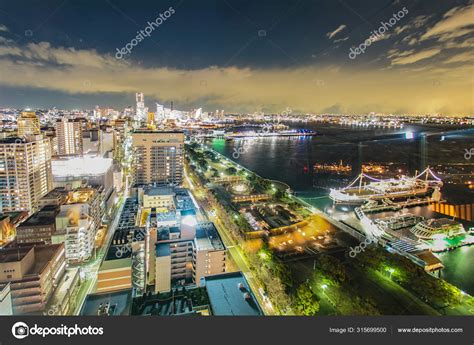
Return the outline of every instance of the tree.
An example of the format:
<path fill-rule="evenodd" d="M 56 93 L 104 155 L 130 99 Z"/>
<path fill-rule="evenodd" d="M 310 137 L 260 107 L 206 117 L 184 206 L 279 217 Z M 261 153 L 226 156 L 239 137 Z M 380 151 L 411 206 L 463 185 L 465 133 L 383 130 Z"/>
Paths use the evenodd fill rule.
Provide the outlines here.
<path fill-rule="evenodd" d="M 204 156 L 209 159 L 213 161 L 216 157 L 215 153 L 211 151 L 207 150 L 204 152 Z"/>
<path fill-rule="evenodd" d="M 206 171 L 208 167 L 208 164 L 206 160 L 204 159 L 199 159 L 198 162 L 199 167 L 204 171 Z"/>
<path fill-rule="evenodd" d="M 316 315 L 319 310 L 319 303 L 315 295 L 311 290 L 309 286 L 305 282 L 297 287 L 295 302 L 295 310 L 299 315 L 312 316 Z"/>
<path fill-rule="evenodd" d="M 226 169 L 225 172 L 228 175 L 235 175 L 237 171 L 237 169 L 233 167 L 230 167 Z"/>
<path fill-rule="evenodd" d="M 285 192 L 281 190 L 277 190 L 274 195 L 275 198 L 279 200 L 280 200 L 284 199 L 285 195 Z"/>
<path fill-rule="evenodd" d="M 344 265 L 336 258 L 332 256 L 328 255 L 320 255 L 316 263 L 319 268 L 328 275 L 339 283 L 345 282 L 346 278 L 346 271 Z"/>

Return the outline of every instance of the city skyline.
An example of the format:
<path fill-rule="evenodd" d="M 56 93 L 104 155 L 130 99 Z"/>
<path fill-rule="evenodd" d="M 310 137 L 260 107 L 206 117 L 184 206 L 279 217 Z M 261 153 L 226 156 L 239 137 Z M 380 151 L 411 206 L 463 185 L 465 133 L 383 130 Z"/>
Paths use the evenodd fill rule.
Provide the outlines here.
<path fill-rule="evenodd" d="M 96 105 L 119 108 L 134 105 L 134 92 L 144 92 L 148 102 L 173 103 L 180 109 L 204 108 L 209 111 L 224 109 L 230 113 L 262 111 L 268 113 L 280 113 L 289 107 L 296 113 L 368 113 L 472 115 L 472 48 L 474 44 L 472 18 L 474 7 L 470 1 L 452 1 L 435 4 L 425 1 L 347 2 L 326 2 L 277 1 L 255 4 L 236 1 L 193 3 L 185 1 L 163 1 L 143 4 L 138 8 L 123 1 L 73 4 L 51 1 L 43 4 L 25 6 L 18 2 L 0 6 L 0 107 L 37 108 L 91 109 Z M 149 32 L 122 57 L 117 53 L 142 32 Z M 164 13 L 167 18 L 154 26 L 149 23 Z M 89 25 L 81 25 L 78 15 L 87 15 Z M 362 53 L 352 53 L 365 41 L 367 45 Z"/>
<path fill-rule="evenodd" d="M 299 343 L 307 328 L 313 340 L 326 344 L 324 336 L 373 336 L 380 340 L 417 334 L 415 341 L 444 333 L 466 337 L 474 331 L 465 317 L 474 316 L 474 129 L 473 93 L 474 0 L 377 0 L 167 0 L 130 2 L 125 0 L 20 0 L 0 5 L 0 316 L 7 316 L 5 340 L 53 335 L 58 339 L 77 328 L 85 335 L 103 335 L 101 343 L 126 330 L 120 344 L 144 340 L 148 329 L 159 342 L 192 344 L 217 338 L 213 329 L 192 331 L 185 321 L 231 315 L 233 332 L 246 334 L 242 340 L 228 333 L 218 340 L 250 345 L 256 332 L 270 335 L 257 343 Z M 238 316 L 251 316 L 252 324 L 289 316 L 287 328 L 252 329 L 240 325 Z M 58 316 L 76 316 L 61 320 L 61 328 L 39 326 Z M 175 318 L 182 335 L 161 324 Z M 113 316 L 126 316 L 128 327 L 119 327 L 119 321 Z M 300 328 L 289 326 L 297 318 Z M 221 328 L 211 320 L 209 328 Z"/>

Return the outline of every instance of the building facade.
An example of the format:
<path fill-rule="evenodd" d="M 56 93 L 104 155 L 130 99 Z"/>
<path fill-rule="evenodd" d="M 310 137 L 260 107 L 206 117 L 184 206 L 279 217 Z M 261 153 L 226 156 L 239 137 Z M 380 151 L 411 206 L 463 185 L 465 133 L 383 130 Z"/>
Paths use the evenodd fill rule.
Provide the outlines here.
<path fill-rule="evenodd" d="M 33 212 L 38 209 L 38 200 L 52 189 L 53 184 L 51 162 L 51 147 L 48 138 L 45 139 L 40 136 L 28 136 L 25 138 L 8 138 L 0 141 L 0 212 L 5 212 L 22 211 Z"/>
<path fill-rule="evenodd" d="M 184 138 L 184 132 L 161 132 L 145 130 L 138 130 L 132 133 L 132 144 L 134 157 L 133 172 L 134 183 L 137 185 L 160 184 L 181 184 L 183 176 Z"/>
<path fill-rule="evenodd" d="M 17 121 L 18 127 L 18 136 L 23 137 L 27 135 L 39 135 L 41 131 L 39 118 L 37 117 L 35 112 L 25 111 L 22 112 Z"/>
<path fill-rule="evenodd" d="M 59 211 L 59 207 L 50 205 L 44 207 L 32 215 L 17 227 L 16 234 L 16 239 L 18 244 L 39 243 L 51 244 L 51 239 L 56 230 L 55 219 Z"/>
<path fill-rule="evenodd" d="M 5 283 L 7 284 L 0 284 L 0 316 L 12 315 L 13 311 L 12 306 L 11 292 L 10 287 L 10 283 Z"/>
<path fill-rule="evenodd" d="M 64 118 L 56 122 L 56 129 L 57 145 L 58 155 L 75 155 L 83 153 L 83 142 L 82 123 L 82 119 L 72 119 Z"/>
<path fill-rule="evenodd" d="M 65 255 L 68 262 L 82 262 L 89 259 L 92 255 L 95 247 L 95 239 L 98 229 L 101 224 L 101 219 L 103 214 L 103 210 L 100 191 L 94 188 L 87 187 L 73 190 L 69 192 L 65 203 L 60 206 L 60 210 L 56 218 L 56 231 L 52 238 L 52 243 L 64 243 L 66 251 Z"/>
<path fill-rule="evenodd" d="M 56 285 L 62 277 L 66 268 L 64 244 L 59 244 L 55 245 L 43 245 L 4 249 L 0 254 L 0 284 L 10 283 L 11 295 L 13 311 L 14 315 L 29 313 L 42 312 L 45 308 L 55 289 Z"/>
<path fill-rule="evenodd" d="M 186 219 L 188 217 L 192 218 L 195 216 L 188 216 L 183 218 L 180 228 L 164 228 L 158 229 L 158 236 L 153 257 L 155 260 L 155 265 L 149 265 L 150 268 L 154 267 L 155 293 L 169 292 L 171 290 L 173 283 L 180 283 L 184 284 L 189 283 L 200 285 L 203 277 L 224 273 L 226 270 L 226 249 L 213 223 L 207 222 L 195 223 Z"/>

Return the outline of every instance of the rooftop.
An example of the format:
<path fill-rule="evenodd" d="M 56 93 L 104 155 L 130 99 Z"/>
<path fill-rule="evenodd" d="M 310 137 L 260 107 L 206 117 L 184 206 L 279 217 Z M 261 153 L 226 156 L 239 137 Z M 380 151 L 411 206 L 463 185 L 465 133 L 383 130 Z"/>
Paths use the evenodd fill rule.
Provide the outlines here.
<path fill-rule="evenodd" d="M 170 256 L 171 254 L 170 246 L 169 243 L 160 243 L 156 244 L 156 257 L 161 257 Z"/>
<path fill-rule="evenodd" d="M 443 265 L 441 261 L 431 252 L 427 250 L 420 252 L 415 254 L 416 256 L 425 262 L 426 266 L 433 266 L 438 265 L 442 267 Z"/>
<path fill-rule="evenodd" d="M 50 191 L 45 195 L 41 198 L 44 199 L 59 198 L 59 197 L 67 195 L 67 192 L 65 188 L 63 187 L 56 187 Z"/>
<path fill-rule="evenodd" d="M 185 134 L 183 133 L 185 132 L 176 130 L 177 131 L 161 131 L 148 129 L 144 128 L 140 128 L 133 131 L 133 133 L 142 134 Z"/>
<path fill-rule="evenodd" d="M 154 196 L 174 195 L 174 193 L 173 189 L 168 186 L 161 186 L 157 187 L 150 187 L 148 188 L 144 191 L 145 195 Z"/>
<path fill-rule="evenodd" d="M 51 161 L 52 167 L 53 176 L 57 177 L 82 176 L 96 176 L 104 174 L 111 169 L 113 161 L 111 158 L 96 157 L 88 156 L 82 157 L 76 157 L 60 159 L 55 159 Z"/>
<path fill-rule="evenodd" d="M 96 188 L 86 187 L 84 188 L 79 188 L 69 192 L 68 194 L 66 203 L 68 204 L 81 203 L 86 203 L 90 201 L 94 196 L 97 192 Z"/>
<path fill-rule="evenodd" d="M 30 250 L 34 250 L 34 266 L 24 275 L 30 275 L 41 274 L 44 269 L 56 253 L 60 250 L 64 250 L 64 244 L 53 244 L 51 245 L 37 245 L 33 246 L 31 245 L 15 247 L 0 250 L 0 263 L 18 262 L 24 258 Z"/>
<path fill-rule="evenodd" d="M 49 205 L 44 207 L 37 212 L 32 215 L 26 220 L 17 227 L 20 229 L 26 227 L 55 224 L 55 217 L 59 212 L 59 208 L 54 205 Z"/>
<path fill-rule="evenodd" d="M 197 248 L 197 250 L 224 250 L 225 247 L 221 239 L 215 226 L 212 222 L 201 222 L 196 225 L 196 236 L 195 240 Z"/>
<path fill-rule="evenodd" d="M 432 228 L 438 229 L 436 228 L 441 228 L 449 226 L 454 226 L 459 224 L 458 222 L 448 218 L 441 218 L 437 219 L 429 219 L 422 222 L 424 224 Z"/>
<path fill-rule="evenodd" d="M 166 316 L 189 315 L 209 315 L 209 299 L 205 288 L 193 286 L 191 287 L 182 287 L 167 293 L 161 293 L 157 295 L 146 296 L 146 294 L 140 298 L 135 298 L 132 307 L 132 315 L 153 315 Z"/>
<path fill-rule="evenodd" d="M 38 140 L 42 140 L 45 139 L 38 135 L 37 136 L 31 135 L 27 137 L 29 138 L 23 138 L 15 136 L 12 137 L 0 138 L 0 144 L 19 144 L 30 143 Z"/>
<path fill-rule="evenodd" d="M 86 299 L 83 305 L 82 309 L 80 313 L 81 316 L 97 316 L 102 312 L 109 311 L 106 315 L 123 316 L 129 315 L 132 301 L 132 291 L 128 289 L 124 290 L 108 293 L 89 294 Z M 105 308 L 107 304 L 108 304 L 108 308 Z"/>
<path fill-rule="evenodd" d="M 241 272 L 233 272 L 205 277 L 204 276 L 203 280 L 208 293 L 211 307 L 213 315 L 233 316 L 234 315 L 256 316 L 263 315 L 263 313 L 245 278 Z"/>

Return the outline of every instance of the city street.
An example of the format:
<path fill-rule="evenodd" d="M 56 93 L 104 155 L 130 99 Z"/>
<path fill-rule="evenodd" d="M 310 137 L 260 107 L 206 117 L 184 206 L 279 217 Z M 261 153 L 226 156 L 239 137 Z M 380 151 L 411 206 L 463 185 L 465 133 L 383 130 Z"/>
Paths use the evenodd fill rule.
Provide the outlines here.
<path fill-rule="evenodd" d="M 77 295 L 76 308 L 73 315 L 79 315 L 83 304 L 88 294 L 92 293 L 96 283 L 97 279 L 98 271 L 109 246 L 112 239 L 115 231 L 117 227 L 121 212 L 123 211 L 124 201 L 123 197 L 119 197 L 118 206 L 114 215 L 113 221 L 109 225 L 105 241 L 93 260 L 81 266 L 85 276 L 85 280 L 82 285 L 83 285 Z"/>
<path fill-rule="evenodd" d="M 218 216 L 210 214 L 211 209 L 207 210 L 203 207 L 208 204 L 202 201 L 199 205 L 198 214 L 197 216 L 199 220 L 210 220 L 214 223 L 229 253 L 237 266 L 242 272 L 247 280 L 254 294 L 263 310 L 266 315 L 275 315 L 275 311 L 270 301 L 264 301 L 264 297 L 260 293 L 263 289 L 251 271 L 250 267 L 245 258 L 240 247 L 232 238 Z M 187 172 L 187 168 L 185 168 L 185 175 L 186 181 L 189 185 L 189 188 L 195 199 L 199 201 L 205 198 L 206 192 L 204 188 L 200 188 L 192 182 Z"/>

